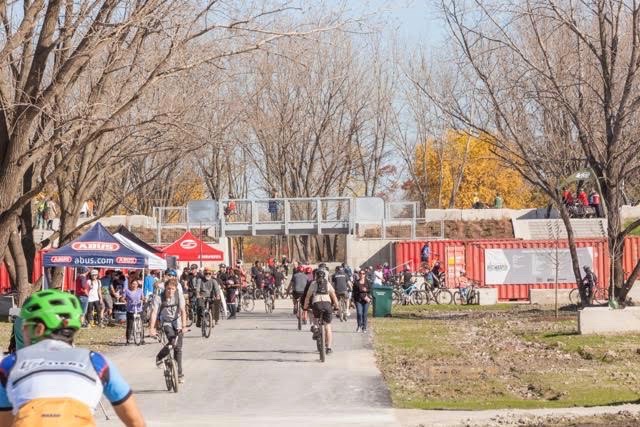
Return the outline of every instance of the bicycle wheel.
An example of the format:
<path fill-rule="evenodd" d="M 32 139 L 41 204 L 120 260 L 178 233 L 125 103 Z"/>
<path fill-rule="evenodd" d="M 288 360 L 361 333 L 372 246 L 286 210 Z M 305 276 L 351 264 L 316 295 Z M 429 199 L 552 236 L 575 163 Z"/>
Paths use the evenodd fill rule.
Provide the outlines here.
<path fill-rule="evenodd" d="M 453 294 L 453 303 L 457 305 L 462 305 L 463 303 L 463 299 L 459 291 L 455 291 Z"/>
<path fill-rule="evenodd" d="M 598 288 L 594 290 L 594 296 L 593 300 L 594 304 L 599 305 L 603 305 L 607 303 L 609 299 L 609 293 L 608 289 L 602 288 Z"/>
<path fill-rule="evenodd" d="M 579 305 L 581 302 L 580 294 L 578 288 L 575 288 L 570 291 L 569 296 L 569 300 L 572 305 Z"/>
<path fill-rule="evenodd" d="M 324 323 L 323 323 L 319 326 L 320 330 L 319 339 L 320 341 L 318 345 L 319 346 L 320 360 L 320 361 L 324 363 L 325 361 L 326 355 L 326 351 L 325 332 Z"/>
<path fill-rule="evenodd" d="M 242 300 L 242 309 L 247 312 L 251 312 L 254 310 L 255 306 L 255 300 L 251 297 L 249 295 L 245 295 Z"/>
<path fill-rule="evenodd" d="M 414 305 L 423 305 L 424 303 L 424 297 L 422 293 L 422 292 L 416 290 L 410 293 L 409 298 L 410 303 Z"/>
<path fill-rule="evenodd" d="M 392 299 L 393 305 L 400 305 L 402 304 L 403 296 L 401 292 L 401 291 L 396 290 L 394 291 L 393 292 Z"/>
<path fill-rule="evenodd" d="M 299 303 L 298 302 L 297 307 L 296 313 L 298 324 L 298 330 L 301 330 L 302 326 L 302 313 L 301 308 Z"/>
<path fill-rule="evenodd" d="M 470 304 L 476 305 L 479 304 L 479 296 L 480 294 L 478 290 L 472 290 L 474 291 L 470 291 L 470 295 L 468 297 L 467 303 Z"/>
<path fill-rule="evenodd" d="M 134 318 L 133 329 L 133 337 L 134 343 L 139 346 L 142 342 L 143 336 L 143 328 L 142 319 L 139 315 Z"/>
<path fill-rule="evenodd" d="M 172 357 L 170 360 L 170 369 L 173 388 L 173 390 L 176 394 L 178 392 L 179 386 L 177 370 L 176 364 L 175 360 Z"/>
<path fill-rule="evenodd" d="M 168 392 L 173 390 L 173 379 L 170 366 L 170 362 L 167 360 L 165 360 L 164 373 L 165 381 Z"/>
<path fill-rule="evenodd" d="M 453 297 L 450 291 L 446 289 L 441 289 L 435 296 L 436 302 L 439 304 L 448 305 L 446 304 L 451 304 L 453 300 Z"/>
<path fill-rule="evenodd" d="M 213 327 L 213 320 L 211 312 L 207 310 L 203 313 L 202 324 L 202 334 L 205 338 L 209 338 L 211 334 Z"/>

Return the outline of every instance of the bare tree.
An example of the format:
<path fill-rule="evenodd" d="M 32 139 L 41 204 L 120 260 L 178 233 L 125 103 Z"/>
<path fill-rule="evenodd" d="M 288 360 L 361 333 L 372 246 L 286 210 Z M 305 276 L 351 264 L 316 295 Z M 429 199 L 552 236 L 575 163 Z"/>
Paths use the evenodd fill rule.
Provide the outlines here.
<path fill-rule="evenodd" d="M 496 153 L 556 202 L 567 229 L 576 280 L 581 278 L 569 215 L 562 202 L 559 188 L 566 177 L 585 167 L 592 169 L 607 208 L 607 228 L 617 297 L 622 301 L 640 272 L 640 262 L 625 282 L 622 269 L 622 247 L 625 236 L 640 220 L 623 229 L 620 218 L 620 208 L 623 202 L 622 184 L 640 169 L 640 158 L 637 154 L 638 140 L 634 125 L 638 121 L 640 110 L 638 75 L 640 68 L 640 6 L 635 2 L 608 0 L 604 1 L 559 3 L 552 0 L 530 0 L 526 2 L 483 1 L 469 2 L 455 0 L 442 2 L 444 15 L 457 47 L 458 78 L 450 87 L 435 88 L 432 81 L 416 82 L 425 94 L 461 127 L 492 136 Z"/>

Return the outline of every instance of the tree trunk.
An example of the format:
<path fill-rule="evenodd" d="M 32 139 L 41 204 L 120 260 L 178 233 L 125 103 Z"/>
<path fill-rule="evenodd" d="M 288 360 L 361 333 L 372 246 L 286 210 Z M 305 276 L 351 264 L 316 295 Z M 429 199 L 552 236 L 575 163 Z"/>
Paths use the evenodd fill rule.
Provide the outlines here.
<path fill-rule="evenodd" d="M 11 288 L 12 290 L 17 292 L 17 276 L 14 262 L 10 251 L 5 251 L 4 262 L 8 272 Z"/>
<path fill-rule="evenodd" d="M 31 293 L 31 285 L 29 281 L 27 264 L 25 258 L 22 246 L 21 238 L 15 226 L 11 232 L 10 239 L 10 252 L 14 262 L 16 275 L 16 287 L 18 291 L 18 298 L 17 305 L 21 306 L 22 304 Z"/>
<path fill-rule="evenodd" d="M 572 226 L 570 217 L 567 211 L 565 206 L 560 202 L 556 200 L 556 204 L 559 208 L 559 211 L 566 230 L 568 243 L 572 262 L 572 267 L 576 281 L 579 287 L 582 280 L 582 276 L 579 263 L 575 241 L 575 237 Z"/>

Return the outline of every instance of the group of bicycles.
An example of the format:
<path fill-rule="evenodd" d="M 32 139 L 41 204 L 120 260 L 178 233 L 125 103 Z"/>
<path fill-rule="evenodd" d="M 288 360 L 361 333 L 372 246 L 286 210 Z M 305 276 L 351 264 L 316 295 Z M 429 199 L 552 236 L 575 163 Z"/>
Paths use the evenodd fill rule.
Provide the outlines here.
<path fill-rule="evenodd" d="M 446 281 L 443 274 L 440 279 L 438 286 L 426 281 L 422 283 L 418 283 L 417 278 L 413 278 L 409 286 L 403 286 L 399 278 L 394 277 L 389 280 L 388 284 L 394 287 L 392 298 L 394 305 L 421 305 L 434 303 L 443 305 L 454 304 L 461 305 L 470 304 L 479 304 L 478 282 L 469 281 L 466 287 L 459 287 L 452 291 L 446 287 Z"/>

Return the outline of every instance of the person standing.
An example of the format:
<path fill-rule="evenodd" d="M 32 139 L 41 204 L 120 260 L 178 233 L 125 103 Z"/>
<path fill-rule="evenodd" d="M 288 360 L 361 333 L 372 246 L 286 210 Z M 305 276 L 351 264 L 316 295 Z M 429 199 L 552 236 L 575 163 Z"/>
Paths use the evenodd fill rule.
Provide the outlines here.
<path fill-rule="evenodd" d="M 88 303 L 89 289 L 87 282 L 87 271 L 86 267 L 78 267 L 77 272 L 75 283 L 75 294 L 78 298 L 80 302 L 82 313 L 81 319 L 82 327 L 87 327 L 87 323 L 86 316 L 88 307 Z"/>
<path fill-rule="evenodd" d="M 504 201 L 500 194 L 501 193 L 497 193 L 494 200 L 494 208 L 497 209 L 503 209 L 504 205 Z"/>
<path fill-rule="evenodd" d="M 130 280 L 128 288 L 124 290 L 124 294 L 126 305 L 126 344 L 128 345 L 134 339 L 133 334 L 133 325 L 135 313 L 140 313 L 142 310 L 143 290 L 139 286 L 140 282 L 137 280 Z M 144 333 L 142 333 L 142 339 L 144 344 Z"/>
<path fill-rule="evenodd" d="M 98 270 L 93 269 L 90 274 L 90 278 L 87 283 L 89 290 L 88 295 L 87 318 L 88 324 L 91 324 L 94 319 L 94 310 L 95 314 L 96 326 L 105 326 L 101 324 L 102 302 L 102 284 L 98 277 Z"/>
<path fill-rule="evenodd" d="M 601 204 L 600 195 L 594 190 L 596 189 L 591 189 L 591 191 L 589 197 L 589 203 L 591 207 L 595 210 L 596 215 L 599 219 L 603 217 L 601 208 Z"/>
<path fill-rule="evenodd" d="M 102 308 L 102 318 L 106 318 L 110 322 L 112 318 L 113 302 L 113 298 L 115 294 L 113 286 L 113 278 L 114 270 L 107 270 L 104 276 L 100 279 L 101 283 L 101 290 L 103 303 Z"/>
<path fill-rule="evenodd" d="M 371 284 L 367 280 L 365 271 L 360 271 L 359 276 L 353 286 L 353 299 L 356 306 L 357 322 L 357 327 L 356 332 L 361 331 L 366 334 L 367 328 L 367 321 L 368 311 L 371 300 Z"/>
<path fill-rule="evenodd" d="M 46 201 L 46 208 L 45 210 L 47 226 L 46 225 L 47 230 L 53 230 L 53 221 L 57 216 L 58 213 L 56 205 L 54 201 L 50 198 Z"/>

